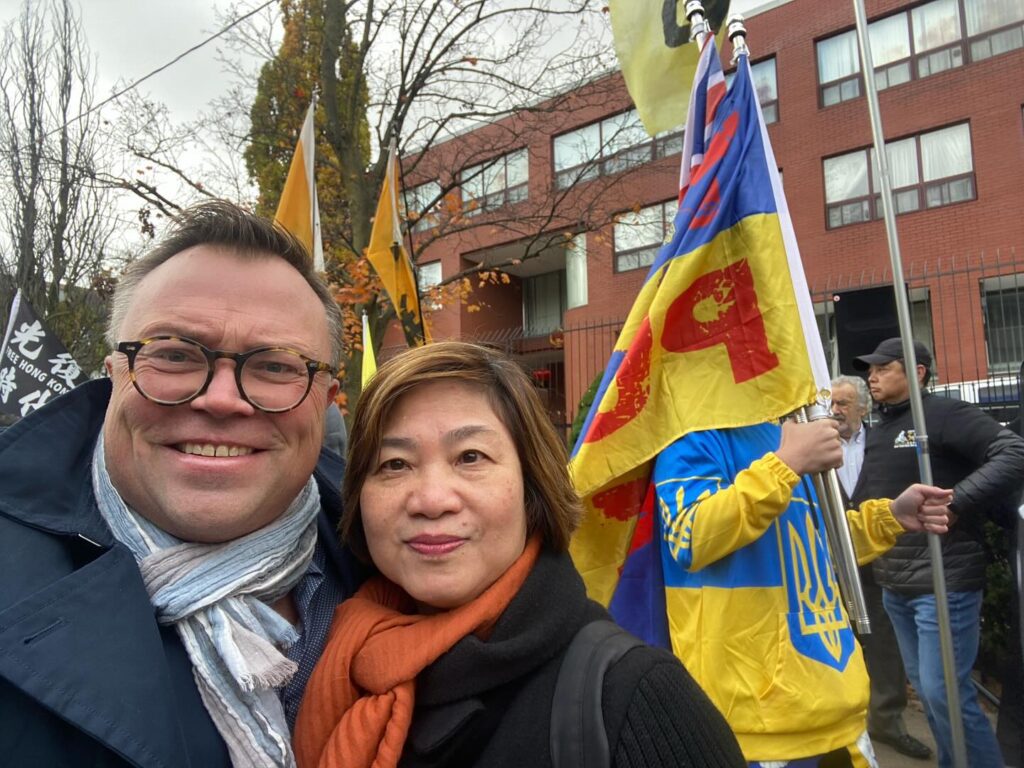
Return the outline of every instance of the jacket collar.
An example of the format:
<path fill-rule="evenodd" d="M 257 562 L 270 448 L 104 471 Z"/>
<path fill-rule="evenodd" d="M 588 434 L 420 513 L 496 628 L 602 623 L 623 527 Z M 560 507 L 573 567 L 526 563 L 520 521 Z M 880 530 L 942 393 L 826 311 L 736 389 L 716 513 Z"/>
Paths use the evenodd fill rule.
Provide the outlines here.
<path fill-rule="evenodd" d="M 90 541 L 109 546 L 114 544 L 109 529 L 93 511 L 95 506 L 91 482 L 91 458 L 95 442 L 102 427 L 111 391 L 111 383 L 107 378 L 84 383 L 4 431 L 0 438 L 0 513 L 32 527 L 59 535 L 79 535 Z M 52 482 L 40 483 L 40 476 L 52 478 Z"/>
<path fill-rule="evenodd" d="M 878 404 L 878 410 L 882 420 L 887 421 L 894 419 L 902 415 L 910 408 L 910 399 L 893 404 L 881 403 Z M 922 400 L 931 396 L 931 392 L 922 391 Z"/>

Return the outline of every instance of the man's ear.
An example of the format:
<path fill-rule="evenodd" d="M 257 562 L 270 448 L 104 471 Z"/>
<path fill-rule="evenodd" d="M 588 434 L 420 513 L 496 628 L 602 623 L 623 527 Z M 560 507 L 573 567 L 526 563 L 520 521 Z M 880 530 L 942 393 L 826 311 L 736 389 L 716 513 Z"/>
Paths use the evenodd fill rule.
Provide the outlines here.
<path fill-rule="evenodd" d="M 113 355 L 109 355 L 104 358 L 104 367 L 108 376 L 109 377 L 113 375 L 113 366 L 114 364 L 112 356 Z"/>
<path fill-rule="evenodd" d="M 923 384 L 924 379 L 927 374 L 927 367 L 919 363 L 917 366 L 918 381 Z"/>
<path fill-rule="evenodd" d="M 331 384 L 329 386 L 327 394 L 328 396 L 328 404 L 334 401 L 338 391 L 340 387 L 340 381 L 336 378 L 331 380 Z"/>

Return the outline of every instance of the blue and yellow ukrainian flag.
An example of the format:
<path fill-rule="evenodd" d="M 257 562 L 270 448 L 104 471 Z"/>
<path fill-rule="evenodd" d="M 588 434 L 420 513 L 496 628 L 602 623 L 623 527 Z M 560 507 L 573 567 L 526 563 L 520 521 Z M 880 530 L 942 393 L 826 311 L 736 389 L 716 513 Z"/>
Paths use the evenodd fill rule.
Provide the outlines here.
<path fill-rule="evenodd" d="M 816 335 L 816 324 L 775 161 L 761 115 L 746 56 L 742 56 L 731 89 L 727 90 L 713 38 L 709 36 L 701 53 L 690 101 L 680 183 L 680 203 L 673 234 L 650 270 L 616 344 L 569 466 L 585 505 L 585 519 L 570 549 L 592 597 L 610 608 L 618 621 L 651 642 L 667 645 L 657 543 L 650 539 L 654 526 L 650 477 L 652 460 L 666 447 L 690 431 L 745 426 L 779 418 L 816 400 L 828 381 L 828 372 Z"/>

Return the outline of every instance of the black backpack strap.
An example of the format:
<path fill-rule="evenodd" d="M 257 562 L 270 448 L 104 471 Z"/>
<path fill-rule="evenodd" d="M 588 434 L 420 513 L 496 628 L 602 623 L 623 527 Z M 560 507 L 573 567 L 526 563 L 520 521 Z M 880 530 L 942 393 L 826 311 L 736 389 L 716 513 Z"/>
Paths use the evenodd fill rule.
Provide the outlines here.
<path fill-rule="evenodd" d="M 607 669 L 633 648 L 644 644 L 610 620 L 598 620 L 583 626 L 576 634 L 569 646 L 560 668 L 553 697 L 550 733 L 550 750 L 554 768 L 611 768 L 611 758 L 602 705 L 602 693 L 604 677 Z"/>

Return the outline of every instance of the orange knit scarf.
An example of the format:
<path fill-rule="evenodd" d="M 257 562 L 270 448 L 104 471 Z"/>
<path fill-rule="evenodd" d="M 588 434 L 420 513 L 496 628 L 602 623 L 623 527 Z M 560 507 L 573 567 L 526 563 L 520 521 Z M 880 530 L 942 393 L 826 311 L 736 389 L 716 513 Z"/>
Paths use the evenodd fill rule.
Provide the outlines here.
<path fill-rule="evenodd" d="M 412 605 L 407 594 L 382 576 L 371 579 L 352 597 L 337 609 L 326 647 L 306 688 L 295 729 L 293 742 L 298 768 L 395 768 L 401 756 L 411 721 L 415 697 L 415 677 L 468 634 L 488 632 L 521 587 L 535 563 L 540 550 L 539 538 L 530 539 L 522 554 L 501 577 L 476 599 L 451 611 L 428 615 L 403 613 L 398 609 Z"/>

